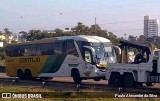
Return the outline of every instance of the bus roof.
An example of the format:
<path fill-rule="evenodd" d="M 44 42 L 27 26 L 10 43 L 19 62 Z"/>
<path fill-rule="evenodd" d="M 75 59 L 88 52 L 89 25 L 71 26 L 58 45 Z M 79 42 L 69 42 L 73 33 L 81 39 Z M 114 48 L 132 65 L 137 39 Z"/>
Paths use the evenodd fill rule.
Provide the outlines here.
<path fill-rule="evenodd" d="M 81 41 L 94 42 L 111 42 L 111 41 L 105 38 L 98 36 L 92 36 L 82 35 L 78 35 L 76 36 L 68 36 L 60 37 L 56 37 L 60 40 L 73 39 L 76 41 Z"/>
<path fill-rule="evenodd" d="M 66 36 L 60 37 L 46 38 L 40 40 L 36 40 L 28 42 L 21 43 L 9 44 L 12 45 L 21 45 L 32 44 L 45 43 L 54 42 L 62 40 L 65 40 L 72 39 L 76 41 L 80 41 L 93 42 L 111 42 L 111 41 L 105 38 L 98 36 L 94 36 L 82 35 L 79 35 L 75 36 Z"/>

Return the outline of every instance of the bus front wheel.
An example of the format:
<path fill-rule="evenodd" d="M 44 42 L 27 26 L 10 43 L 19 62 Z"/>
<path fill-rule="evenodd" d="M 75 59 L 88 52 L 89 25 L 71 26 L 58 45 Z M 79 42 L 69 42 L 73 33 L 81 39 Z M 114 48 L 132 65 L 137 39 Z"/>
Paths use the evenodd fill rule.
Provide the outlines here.
<path fill-rule="evenodd" d="M 109 83 L 109 86 L 119 87 L 122 86 L 122 76 L 118 73 L 112 73 L 108 83 Z"/>
<path fill-rule="evenodd" d="M 20 80 L 24 80 L 25 79 L 24 74 L 22 70 L 23 69 L 18 69 L 17 72 L 17 76 Z"/>
<path fill-rule="evenodd" d="M 25 76 L 26 80 L 31 80 L 32 79 L 32 75 L 30 70 L 28 69 L 26 69 L 25 72 Z"/>
<path fill-rule="evenodd" d="M 82 77 L 81 79 L 80 74 L 78 70 L 72 70 L 71 74 L 72 73 L 73 80 L 75 84 L 81 84 L 82 80 Z"/>
<path fill-rule="evenodd" d="M 100 78 L 94 78 L 94 81 L 100 81 L 102 79 Z"/>
<path fill-rule="evenodd" d="M 145 84 L 148 86 L 153 86 L 152 82 L 146 82 Z"/>

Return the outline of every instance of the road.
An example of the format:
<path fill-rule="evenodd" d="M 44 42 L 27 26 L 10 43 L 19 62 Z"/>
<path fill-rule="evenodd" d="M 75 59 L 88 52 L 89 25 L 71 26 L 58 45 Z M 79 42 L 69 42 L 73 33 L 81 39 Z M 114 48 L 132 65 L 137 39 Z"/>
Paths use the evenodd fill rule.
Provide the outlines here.
<path fill-rule="evenodd" d="M 61 86 L 60 88 L 59 87 L 54 87 L 54 86 L 50 88 L 56 89 L 56 90 L 68 90 L 69 89 L 69 90 L 76 90 L 77 88 L 76 87 L 77 85 L 76 85 L 73 83 L 73 79 L 71 77 L 55 77 L 52 80 L 49 80 L 47 82 L 50 85 L 51 84 L 51 85 L 56 85 L 57 86 L 63 85 L 63 86 Z M 92 87 L 95 87 L 93 85 L 98 85 L 98 86 L 106 86 L 107 85 L 107 81 L 106 80 L 96 81 L 90 79 L 90 80 L 84 80 L 82 81 L 82 85 L 90 85 L 91 83 Z M 11 85 L 12 84 L 12 80 L 17 79 L 13 77 L 8 77 L 8 76 L 6 76 L 6 73 L 0 73 L 0 81 L 2 82 L 0 83 L 1 86 L 3 84 L 3 85 L 7 85 L 10 84 Z M 29 82 L 32 83 L 32 86 L 33 86 L 33 83 L 36 85 L 38 84 L 38 86 L 41 86 L 43 81 L 44 82 L 44 81 L 37 80 L 37 81 L 25 81 L 25 80 L 21 80 L 19 82 L 21 82 L 20 84 L 22 85 L 22 83 L 24 83 L 24 82 Z M 71 89 L 67 87 L 64 86 L 65 84 L 67 84 L 67 86 L 74 87 Z M 19 85 L 19 83 L 16 83 L 16 85 Z M 75 88 L 75 89 L 72 89 Z"/>
<path fill-rule="evenodd" d="M 72 78 L 70 77 L 56 77 L 51 80 L 45 82 L 43 81 L 38 80 L 34 81 L 18 80 L 19 81 L 15 83 L 15 86 L 25 87 L 40 88 L 45 87 L 45 88 L 53 90 L 70 91 L 77 91 L 77 85 L 74 84 Z M 116 94 L 119 90 L 119 88 L 111 87 L 108 86 L 106 80 L 97 81 L 91 80 L 83 80 L 81 85 L 80 90 L 93 90 L 97 91 L 112 92 L 116 92 Z M 139 93 L 143 94 L 147 93 L 156 94 L 159 96 L 160 96 L 160 84 L 155 84 L 154 86 L 150 87 L 145 86 L 141 87 L 133 88 L 123 88 L 122 91 L 126 93 L 134 93 L 139 94 Z M 6 74 L 4 73 L 0 73 L 0 85 L 5 85 L 3 86 L 9 85 L 13 85 L 12 80 L 17 79 L 15 78 L 6 76 Z M 46 83 L 45 86 L 41 85 L 44 83 Z"/>

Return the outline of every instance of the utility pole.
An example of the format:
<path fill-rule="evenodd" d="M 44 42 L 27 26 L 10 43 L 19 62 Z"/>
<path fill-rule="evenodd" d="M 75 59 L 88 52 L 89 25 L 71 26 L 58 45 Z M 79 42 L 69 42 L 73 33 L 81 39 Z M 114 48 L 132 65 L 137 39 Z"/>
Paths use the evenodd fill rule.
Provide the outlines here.
<path fill-rule="evenodd" d="M 97 32 L 97 27 L 96 20 L 96 16 L 95 19 L 95 36 Z"/>

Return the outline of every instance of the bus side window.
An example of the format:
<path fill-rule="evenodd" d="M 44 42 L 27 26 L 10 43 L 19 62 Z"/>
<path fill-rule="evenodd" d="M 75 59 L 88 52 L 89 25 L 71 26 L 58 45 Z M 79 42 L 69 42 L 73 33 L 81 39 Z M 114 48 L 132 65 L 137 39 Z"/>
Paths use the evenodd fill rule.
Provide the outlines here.
<path fill-rule="evenodd" d="M 43 44 L 37 44 L 37 48 L 36 55 L 53 55 L 54 54 L 54 50 L 53 43 L 47 43 Z"/>
<path fill-rule="evenodd" d="M 11 46 L 7 46 L 6 49 L 6 55 L 8 56 L 12 56 L 12 47 Z"/>
<path fill-rule="evenodd" d="M 87 42 L 83 41 L 76 41 L 77 44 L 81 53 L 83 60 L 85 60 L 85 56 L 84 47 L 82 46 L 89 46 L 91 45 Z"/>
<path fill-rule="evenodd" d="M 83 49 L 83 41 L 76 41 L 77 44 L 82 56 L 83 56 L 83 52 L 84 54 Z M 84 57 L 83 58 L 84 60 Z"/>
<path fill-rule="evenodd" d="M 29 56 L 29 50 L 28 49 L 24 49 L 24 56 Z"/>
<path fill-rule="evenodd" d="M 41 51 L 39 50 L 37 50 L 36 53 L 36 55 L 41 55 Z"/>
<path fill-rule="evenodd" d="M 43 53 L 43 49 L 45 49 L 44 44 L 37 44 L 36 56 L 37 55 L 42 55 Z"/>
<path fill-rule="evenodd" d="M 20 46 L 14 46 L 12 55 L 15 56 L 22 56 L 22 55 L 20 51 Z"/>
<path fill-rule="evenodd" d="M 19 53 L 22 55 L 20 56 L 24 56 L 25 51 L 24 46 L 21 45 L 19 48 Z"/>
<path fill-rule="evenodd" d="M 54 50 L 54 55 L 59 55 L 63 54 L 63 42 L 55 42 L 57 43 L 53 43 L 53 50 L 54 48 L 53 52 Z"/>
<path fill-rule="evenodd" d="M 36 45 L 34 44 L 35 45 L 31 45 L 29 46 L 30 54 L 31 56 L 35 56 L 36 54 Z"/>
<path fill-rule="evenodd" d="M 75 55 L 73 56 L 78 56 L 78 53 L 74 43 L 74 41 L 68 41 L 66 44 L 66 54 Z"/>

